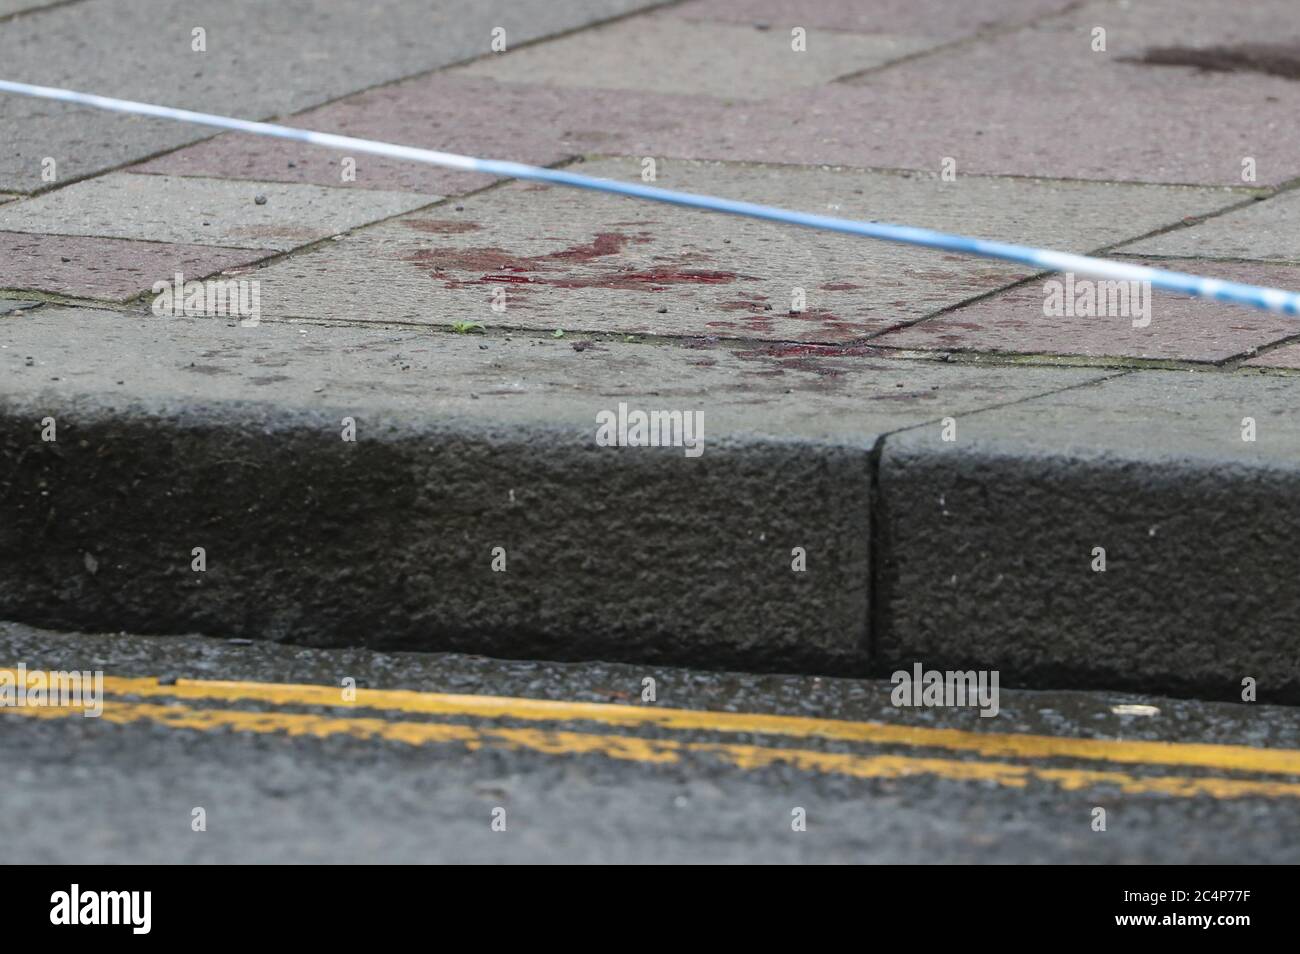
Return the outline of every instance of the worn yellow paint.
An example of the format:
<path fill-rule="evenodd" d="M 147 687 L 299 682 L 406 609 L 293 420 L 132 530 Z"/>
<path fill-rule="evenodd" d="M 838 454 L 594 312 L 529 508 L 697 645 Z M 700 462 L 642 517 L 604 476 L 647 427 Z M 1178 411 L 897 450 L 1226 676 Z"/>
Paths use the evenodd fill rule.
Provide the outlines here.
<path fill-rule="evenodd" d="M 100 719 L 121 725 L 147 719 L 173 728 L 206 731 L 218 729 L 322 738 L 339 735 L 362 739 L 380 739 L 413 745 L 459 743 L 471 750 L 487 748 L 533 751 L 553 755 L 599 754 L 613 759 L 662 764 L 678 763 L 685 754 L 713 756 L 737 768 L 751 770 L 785 763 L 804 772 L 839 774 L 870 780 L 925 776 L 964 781 L 983 781 L 1021 789 L 1033 780 L 1049 783 L 1070 791 L 1105 785 L 1114 786 L 1124 793 L 1231 798 L 1252 796 L 1300 798 L 1300 784 L 1273 780 L 1187 776 L 1137 776 L 1121 772 L 1044 767 L 1040 765 L 891 755 L 860 755 L 787 748 L 509 727 L 481 728 L 467 725 L 426 721 L 393 721 L 370 717 L 341 717 L 282 711 L 253 711 L 152 704 L 107 700 Z M 21 707 L 4 711 L 36 718 L 79 718 L 80 709 L 53 707 Z"/>
<path fill-rule="evenodd" d="M 1300 750 L 1256 748 L 1251 746 L 1072 738 L 1033 734 L 984 732 L 758 713 L 738 713 L 473 695 L 455 695 L 402 690 L 355 689 L 355 702 L 344 702 L 341 688 L 331 686 L 180 679 L 175 685 L 162 686 L 153 678 L 105 677 L 105 690 L 111 694 L 223 701 L 246 700 L 275 704 L 363 708 L 435 715 L 539 721 L 588 721 L 610 726 L 771 735 L 943 749 L 1004 758 L 1069 758 L 1142 765 L 1146 764 L 1300 776 Z"/>

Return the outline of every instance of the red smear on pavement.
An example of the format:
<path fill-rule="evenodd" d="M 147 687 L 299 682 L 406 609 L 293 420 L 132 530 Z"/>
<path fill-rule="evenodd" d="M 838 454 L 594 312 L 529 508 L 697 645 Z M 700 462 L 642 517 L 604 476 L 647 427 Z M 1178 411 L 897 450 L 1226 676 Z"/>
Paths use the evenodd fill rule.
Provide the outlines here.
<path fill-rule="evenodd" d="M 559 252 L 551 253 L 541 258 L 571 261 L 589 261 L 599 257 L 618 254 L 629 241 L 643 244 L 650 240 L 644 236 L 632 238 L 621 233 L 609 232 L 597 233 L 593 242 L 586 245 L 574 246 Z"/>
<path fill-rule="evenodd" d="M 773 312 L 766 295 L 743 292 L 737 292 L 737 298 L 714 306 L 725 311 L 746 311 L 757 316 Z"/>
<path fill-rule="evenodd" d="M 498 271 L 505 270 L 523 272 L 533 270 L 534 264 L 532 259 L 521 257 L 499 248 L 485 247 L 486 248 L 424 250 L 408 255 L 407 260 L 420 265 L 430 267 L 436 273 L 451 271 Z"/>
<path fill-rule="evenodd" d="M 506 283 L 529 284 L 538 283 L 538 281 L 529 277 L 524 275 L 504 274 L 497 274 L 495 275 L 484 275 L 479 281 L 482 283 Z M 468 284 L 466 283 L 457 283 L 460 284 Z"/>
<path fill-rule="evenodd" d="M 787 313 L 784 317 L 795 320 L 815 322 L 830 331 L 840 332 L 856 337 L 879 330 L 877 326 L 840 317 L 826 309 L 816 308 L 797 312 Z"/>
<path fill-rule="evenodd" d="M 661 269 L 652 271 L 620 273 L 586 279 L 573 279 L 539 280 L 545 283 L 559 288 L 600 288 L 626 290 L 661 290 L 670 284 L 719 284 L 734 281 L 740 276 L 732 272 L 696 270 L 675 270 Z"/>
<path fill-rule="evenodd" d="M 883 353 L 880 349 L 860 344 L 835 345 L 806 343 L 776 343 L 751 350 L 733 352 L 739 358 L 749 360 L 777 360 L 781 369 L 805 371 L 831 378 L 839 377 L 846 369 L 821 363 L 823 359 L 849 357 L 879 357 Z"/>
<path fill-rule="evenodd" d="M 592 242 L 568 247 L 562 250 L 533 256 L 520 256 L 497 247 L 449 248 L 417 251 L 407 256 L 406 260 L 431 271 L 434 277 L 444 280 L 446 287 L 457 288 L 472 284 L 493 284 L 546 285 L 559 288 L 599 288 L 625 290 L 657 291 L 674 284 L 722 284 L 738 280 L 756 280 L 730 271 L 684 268 L 661 268 L 639 271 L 608 271 L 591 276 L 553 275 L 561 264 L 584 263 L 619 254 L 629 243 L 644 244 L 652 241 L 645 233 L 635 236 L 614 232 L 597 233 Z M 480 272 L 479 278 L 453 277 L 454 272 Z"/>

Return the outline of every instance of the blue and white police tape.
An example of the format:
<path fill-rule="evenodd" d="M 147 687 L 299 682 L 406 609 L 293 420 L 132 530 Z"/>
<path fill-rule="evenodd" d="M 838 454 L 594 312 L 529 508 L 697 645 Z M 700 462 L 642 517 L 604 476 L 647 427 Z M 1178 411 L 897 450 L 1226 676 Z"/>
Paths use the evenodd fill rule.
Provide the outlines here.
<path fill-rule="evenodd" d="M 1290 314 L 1300 314 L 1300 293 L 1027 246 L 986 240 L 909 226 L 846 219 L 596 177 L 507 161 L 493 160 L 192 111 L 43 86 L 0 80 L 0 91 L 131 114 L 185 122 L 301 142 L 356 153 L 370 154 L 503 177 L 539 181 L 705 210 L 779 222 L 817 229 L 1019 263 L 1047 271 L 1072 272 L 1103 279 L 1148 282 L 1154 288 Z"/>

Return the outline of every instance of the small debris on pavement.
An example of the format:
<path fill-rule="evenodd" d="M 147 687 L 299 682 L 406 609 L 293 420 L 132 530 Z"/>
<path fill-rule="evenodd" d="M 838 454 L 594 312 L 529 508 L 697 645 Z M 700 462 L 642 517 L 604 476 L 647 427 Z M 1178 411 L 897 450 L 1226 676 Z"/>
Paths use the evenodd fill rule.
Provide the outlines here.
<path fill-rule="evenodd" d="M 1123 716 L 1133 716 L 1152 717 L 1159 714 L 1159 708 L 1154 706 L 1141 704 L 1118 704 L 1111 707 L 1112 713 Z"/>

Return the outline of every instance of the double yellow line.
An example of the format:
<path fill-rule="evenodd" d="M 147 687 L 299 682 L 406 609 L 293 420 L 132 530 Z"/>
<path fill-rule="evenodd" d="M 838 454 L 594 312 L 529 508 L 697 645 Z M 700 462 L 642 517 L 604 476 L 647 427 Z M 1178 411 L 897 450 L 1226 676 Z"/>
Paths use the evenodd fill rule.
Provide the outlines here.
<path fill-rule="evenodd" d="M 841 774 L 861 778 L 899 778 L 924 775 L 1021 787 L 1038 780 L 1070 791 L 1110 785 L 1125 793 L 1216 797 L 1300 797 L 1300 781 L 1243 776 L 1300 776 L 1300 750 L 1254 748 L 1249 746 L 1089 739 L 1015 733 L 996 733 L 755 713 L 740 713 L 394 690 L 356 689 L 346 701 L 342 689 L 333 686 L 194 680 L 161 686 L 155 678 L 105 677 L 103 721 L 122 724 L 144 720 L 180 729 L 207 731 L 219 729 L 322 738 L 339 735 L 420 745 L 459 744 L 473 750 L 486 748 L 530 751 L 556 755 L 598 754 L 614 759 L 664 764 L 702 755 L 745 770 L 785 764 L 804 772 Z M 847 753 L 814 748 L 641 736 L 628 731 L 648 728 L 673 732 L 767 736 L 811 742 L 830 741 L 891 750 Z M 3 710 L 37 718 L 80 717 L 80 709 L 26 707 Z M 390 715 L 324 715 L 284 709 L 289 706 L 369 710 Z M 275 708 L 256 710 L 184 705 L 188 703 L 257 703 Z M 545 723 L 589 722 L 596 731 L 558 730 Z M 1109 766 L 1183 770 L 1176 774 L 1135 774 Z M 1111 764 L 1107 767 L 1081 767 L 1052 764 L 1052 760 Z M 434 721 L 427 717 L 452 717 L 467 721 Z M 421 720 L 393 718 L 400 714 L 420 715 Z"/>

